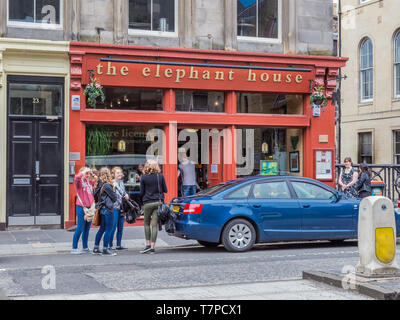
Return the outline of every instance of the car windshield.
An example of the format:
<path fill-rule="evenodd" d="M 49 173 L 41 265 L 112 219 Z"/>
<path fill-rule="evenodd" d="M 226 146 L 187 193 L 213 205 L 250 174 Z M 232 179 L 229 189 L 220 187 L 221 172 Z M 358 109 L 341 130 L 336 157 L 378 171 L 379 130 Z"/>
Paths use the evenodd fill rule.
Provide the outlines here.
<path fill-rule="evenodd" d="M 227 182 L 221 183 L 217 185 L 207 189 L 201 191 L 196 194 L 198 195 L 205 195 L 209 196 L 214 195 L 225 190 L 234 186 L 242 182 L 243 181 L 235 181 L 233 182 Z"/>

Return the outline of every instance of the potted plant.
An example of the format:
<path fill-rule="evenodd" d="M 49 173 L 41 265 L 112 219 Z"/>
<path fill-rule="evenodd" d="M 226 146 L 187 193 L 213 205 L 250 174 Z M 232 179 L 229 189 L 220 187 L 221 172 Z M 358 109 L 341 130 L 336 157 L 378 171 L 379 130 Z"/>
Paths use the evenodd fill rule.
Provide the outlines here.
<path fill-rule="evenodd" d="M 322 107 L 326 107 L 328 103 L 328 99 L 326 97 L 323 92 L 324 87 L 322 86 L 318 86 L 320 87 L 315 87 L 312 94 L 310 98 L 310 103 L 312 107 L 317 106 Z"/>
<path fill-rule="evenodd" d="M 86 95 L 88 107 L 89 106 L 95 109 L 96 108 L 97 100 L 100 96 L 101 103 L 105 103 L 105 95 L 103 89 L 103 87 L 98 83 L 97 79 L 93 77 L 93 78 L 90 79 L 89 83 L 86 87 L 84 91 L 84 93 L 85 97 Z"/>

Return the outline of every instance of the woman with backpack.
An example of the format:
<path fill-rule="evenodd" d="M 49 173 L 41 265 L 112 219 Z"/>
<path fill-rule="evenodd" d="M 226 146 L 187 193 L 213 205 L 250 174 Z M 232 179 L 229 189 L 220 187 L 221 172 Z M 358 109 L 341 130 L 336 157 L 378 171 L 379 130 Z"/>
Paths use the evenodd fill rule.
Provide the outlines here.
<path fill-rule="evenodd" d="M 158 162 L 154 160 L 148 160 L 145 165 L 144 169 L 144 173 L 141 177 L 140 184 L 140 197 L 143 203 L 144 215 L 144 227 L 146 243 L 146 247 L 139 253 L 148 253 L 152 254 L 155 253 L 155 243 L 157 238 L 158 226 L 158 220 L 157 211 L 160 203 L 163 203 L 164 199 L 164 193 L 168 193 L 164 176 L 160 173 L 161 171 Z M 150 229 L 150 219 L 152 225 Z"/>
<path fill-rule="evenodd" d="M 372 195 L 371 191 L 372 193 L 371 182 L 371 173 L 367 164 L 363 163 L 361 165 L 360 163 L 360 168 L 361 172 L 359 177 L 355 185 L 355 189 L 358 193 L 358 197 L 360 198 L 364 198 Z"/>
<path fill-rule="evenodd" d="M 89 167 L 82 167 L 79 171 L 74 178 L 74 185 L 77 195 L 76 204 L 76 219 L 77 227 L 73 237 L 72 252 L 70 253 L 75 254 L 87 253 L 91 251 L 88 247 L 88 241 L 89 233 L 91 225 L 91 219 L 87 215 L 85 211 L 94 210 L 94 205 L 93 188 L 95 181 L 91 178 L 97 178 Z M 82 252 L 78 248 L 78 242 L 82 234 Z"/>
<path fill-rule="evenodd" d="M 124 214 L 121 209 L 122 209 L 122 205 L 123 199 L 129 200 L 129 196 L 126 192 L 125 187 L 123 180 L 124 177 L 122 168 L 118 167 L 114 167 L 111 172 L 113 179 L 113 184 L 117 198 L 117 200 L 114 204 L 113 213 L 113 227 L 111 233 L 109 245 L 109 249 L 113 249 L 113 239 L 116 230 L 117 232 L 116 238 L 117 238 L 116 250 L 121 250 L 128 249 L 121 245 L 124 224 L 125 218 Z"/>
<path fill-rule="evenodd" d="M 107 256 L 112 256 L 117 254 L 113 253 L 109 250 L 110 239 L 113 225 L 113 214 L 114 204 L 117 200 L 113 184 L 111 173 L 107 167 L 100 168 L 98 180 L 95 185 L 95 191 L 94 195 L 98 200 L 98 207 L 100 211 L 101 220 L 101 224 L 95 238 L 95 242 L 93 252 L 93 254 L 101 254 Z M 103 244 L 103 250 L 102 253 L 99 249 L 99 244 L 104 233 Z"/>

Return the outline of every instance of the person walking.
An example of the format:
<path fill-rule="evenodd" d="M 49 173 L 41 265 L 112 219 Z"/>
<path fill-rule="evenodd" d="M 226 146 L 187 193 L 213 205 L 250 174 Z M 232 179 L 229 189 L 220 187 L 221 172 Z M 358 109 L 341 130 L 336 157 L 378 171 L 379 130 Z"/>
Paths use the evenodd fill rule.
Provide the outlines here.
<path fill-rule="evenodd" d="M 158 227 L 158 223 L 157 210 L 160 202 L 164 202 L 164 193 L 168 193 L 164 176 L 160 173 L 161 171 L 158 162 L 154 160 L 148 160 L 144 168 L 144 173 L 141 178 L 140 185 L 140 196 L 142 200 L 144 211 L 144 227 L 146 243 L 146 247 L 139 253 L 155 253 L 155 245 L 157 237 Z M 150 219 L 151 221 L 151 229 L 150 226 Z"/>
<path fill-rule="evenodd" d="M 355 189 L 354 184 L 357 182 L 358 178 L 358 172 L 357 170 L 353 168 L 353 163 L 350 157 L 345 157 L 344 162 L 345 167 L 341 172 L 339 178 L 339 185 L 341 189 L 341 190 L 345 195 L 346 196 L 352 198 L 356 198 L 358 195 L 356 190 Z"/>
<path fill-rule="evenodd" d="M 182 147 L 179 151 L 180 155 L 180 159 L 182 159 L 181 163 L 179 165 L 178 178 L 182 171 L 183 175 L 182 182 L 182 192 L 184 197 L 194 195 L 196 192 L 197 185 L 196 178 L 196 173 L 195 166 L 194 162 L 189 160 L 186 155 L 185 151 Z"/>
<path fill-rule="evenodd" d="M 361 173 L 355 185 L 355 189 L 358 193 L 358 197 L 360 198 L 364 198 L 370 196 L 371 196 L 372 192 L 371 183 L 371 172 L 369 169 L 368 165 L 364 163 L 363 162 L 360 166 Z"/>
<path fill-rule="evenodd" d="M 117 200 L 117 196 L 114 191 L 113 183 L 111 173 L 107 167 L 102 167 L 99 172 L 99 177 L 95 185 L 95 191 L 94 195 L 98 197 L 98 206 L 100 210 L 101 224 L 99 229 L 95 237 L 95 242 L 93 252 L 93 254 L 101 254 L 107 256 L 117 255 L 113 253 L 108 249 L 109 247 L 110 238 L 113 225 L 113 214 L 114 204 Z M 103 244 L 103 250 L 102 253 L 99 249 L 99 245 L 104 233 Z"/>
<path fill-rule="evenodd" d="M 72 252 L 70 253 L 75 254 L 87 253 L 91 251 L 88 247 L 88 240 L 91 223 L 85 213 L 84 208 L 91 208 L 94 203 L 93 188 L 95 182 L 92 178 L 96 178 L 91 169 L 87 167 L 82 167 L 79 171 L 74 178 L 74 185 L 77 195 L 76 204 L 76 219 L 77 227 L 73 237 Z M 82 252 L 78 248 L 78 242 L 82 234 Z"/>
<path fill-rule="evenodd" d="M 113 250 L 113 242 L 115 231 L 117 231 L 116 237 L 117 241 L 115 249 L 117 250 L 121 250 L 128 249 L 121 245 L 122 240 L 123 228 L 125 220 L 125 216 L 123 212 L 121 212 L 123 199 L 129 200 L 129 196 L 126 192 L 125 187 L 123 180 L 124 177 L 122 168 L 118 167 L 114 167 L 111 172 L 113 179 L 113 184 L 117 198 L 117 200 L 114 204 L 113 213 L 113 225 L 110 238 L 109 247 L 110 250 Z"/>

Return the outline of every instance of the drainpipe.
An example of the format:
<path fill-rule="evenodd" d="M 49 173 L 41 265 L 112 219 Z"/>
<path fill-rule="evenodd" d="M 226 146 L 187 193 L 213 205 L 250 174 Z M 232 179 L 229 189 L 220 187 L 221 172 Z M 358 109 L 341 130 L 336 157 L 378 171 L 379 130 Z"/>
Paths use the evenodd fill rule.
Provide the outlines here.
<path fill-rule="evenodd" d="M 341 90 L 342 70 L 340 67 L 339 72 L 339 84 L 338 105 L 338 152 L 339 164 L 341 161 Z M 342 21 L 341 0 L 338 0 L 338 53 L 339 57 L 342 57 Z"/>

